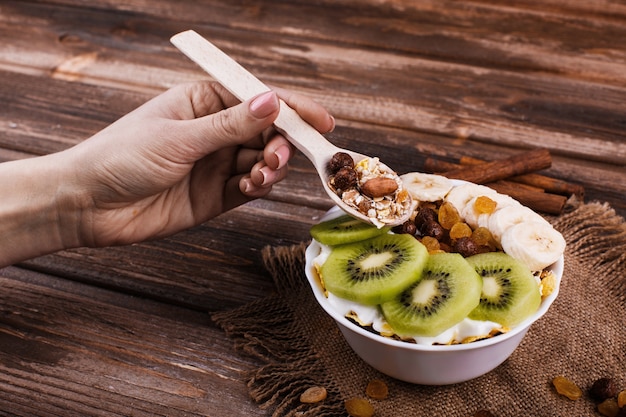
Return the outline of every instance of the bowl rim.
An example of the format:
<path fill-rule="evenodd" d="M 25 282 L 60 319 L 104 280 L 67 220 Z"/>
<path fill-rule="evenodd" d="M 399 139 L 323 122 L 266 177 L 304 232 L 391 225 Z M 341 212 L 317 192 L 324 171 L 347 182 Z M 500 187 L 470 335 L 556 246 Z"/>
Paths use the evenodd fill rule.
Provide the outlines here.
<path fill-rule="evenodd" d="M 556 285 L 552 293 L 542 299 L 539 309 L 532 315 L 505 333 L 492 337 L 468 343 L 447 345 L 435 345 L 417 344 L 385 337 L 367 330 L 346 318 L 334 309 L 326 297 L 312 260 L 318 255 L 322 247 L 320 243 L 312 239 L 305 251 L 305 274 L 318 303 L 323 309 L 330 316 L 339 324 L 373 341 L 399 348 L 416 351 L 431 351 L 444 352 L 463 351 L 478 349 L 503 342 L 522 332 L 527 331 L 530 326 L 544 315 L 558 296 L 564 267 L 564 259 L 563 255 L 552 265 L 547 268 L 555 274 L 556 280 Z M 338 215 L 343 212 L 335 205 L 320 218 L 320 222 Z"/>

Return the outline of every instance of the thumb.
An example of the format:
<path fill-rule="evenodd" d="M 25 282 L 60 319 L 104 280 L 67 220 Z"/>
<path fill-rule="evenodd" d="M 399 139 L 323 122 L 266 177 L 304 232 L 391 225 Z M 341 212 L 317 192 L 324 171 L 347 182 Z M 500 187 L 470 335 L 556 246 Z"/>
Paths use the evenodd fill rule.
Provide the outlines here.
<path fill-rule="evenodd" d="M 270 127 L 279 114 L 280 104 L 277 94 L 273 91 L 268 91 L 235 106 L 223 110 L 191 121 L 198 128 L 189 130 L 195 132 L 194 139 L 198 140 L 199 147 L 205 153 L 226 147 L 241 144 L 260 134 L 266 129 Z"/>

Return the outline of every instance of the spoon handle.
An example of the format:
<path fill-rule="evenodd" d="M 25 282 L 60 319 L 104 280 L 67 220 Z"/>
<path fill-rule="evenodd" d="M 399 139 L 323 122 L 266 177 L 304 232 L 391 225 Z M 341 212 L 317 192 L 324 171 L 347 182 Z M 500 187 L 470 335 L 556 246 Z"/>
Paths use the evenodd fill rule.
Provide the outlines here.
<path fill-rule="evenodd" d="M 270 88 L 221 50 L 193 30 L 189 30 L 175 35 L 171 39 L 172 44 L 214 78 L 240 100 L 245 101 L 270 90 Z M 273 125 L 312 162 L 318 171 L 322 172 L 330 156 L 339 150 L 315 129 L 301 118 L 298 113 L 281 100 L 281 110 Z"/>

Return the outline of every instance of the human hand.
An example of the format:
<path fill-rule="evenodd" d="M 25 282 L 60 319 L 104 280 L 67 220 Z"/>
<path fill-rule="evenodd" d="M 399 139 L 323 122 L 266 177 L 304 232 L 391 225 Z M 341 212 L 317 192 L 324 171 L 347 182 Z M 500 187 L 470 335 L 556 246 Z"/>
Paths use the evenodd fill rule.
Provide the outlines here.
<path fill-rule="evenodd" d="M 77 216 L 76 235 L 65 239 L 76 240 L 75 246 L 101 246 L 130 243 L 166 236 L 203 222 L 241 204 L 269 193 L 273 184 L 283 179 L 287 173 L 287 163 L 294 153 L 294 147 L 283 137 L 270 128 L 279 111 L 278 95 L 316 129 L 323 133 L 334 129 L 334 119 L 318 104 L 302 96 L 285 91 L 269 92 L 242 104 L 217 83 L 201 82 L 174 88 L 153 99 L 82 143 L 63 153 L 67 163 L 74 168 L 71 182 L 78 195 L 71 200 L 81 208 L 72 215 Z"/>

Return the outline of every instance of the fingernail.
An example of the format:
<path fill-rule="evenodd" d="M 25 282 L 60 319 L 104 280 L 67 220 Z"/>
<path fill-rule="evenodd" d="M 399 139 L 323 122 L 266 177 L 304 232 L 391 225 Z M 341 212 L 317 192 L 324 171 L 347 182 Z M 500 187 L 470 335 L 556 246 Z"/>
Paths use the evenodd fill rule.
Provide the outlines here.
<path fill-rule="evenodd" d="M 269 170 L 272 170 L 268 167 L 266 166 L 259 169 L 259 170 L 263 177 L 262 185 L 264 186 L 270 183 L 270 178 L 271 178 Z"/>
<path fill-rule="evenodd" d="M 276 93 L 272 91 L 267 92 L 262 94 L 253 99 L 250 103 L 249 108 L 253 116 L 260 119 L 267 117 L 279 109 L 279 102 Z"/>
<path fill-rule="evenodd" d="M 329 115 L 329 116 L 331 120 L 331 127 L 329 131 L 327 132 L 329 133 L 333 132 L 335 128 L 336 124 L 336 122 L 335 118 L 331 115 Z"/>
<path fill-rule="evenodd" d="M 274 153 L 278 161 L 278 164 L 277 169 L 281 169 L 282 168 L 287 164 L 290 154 L 290 149 L 286 146 L 282 146 L 277 149 Z"/>
<path fill-rule="evenodd" d="M 249 192 L 252 190 L 253 186 L 249 178 L 245 178 L 243 179 L 242 179 L 240 184 L 240 188 L 244 194 Z"/>

